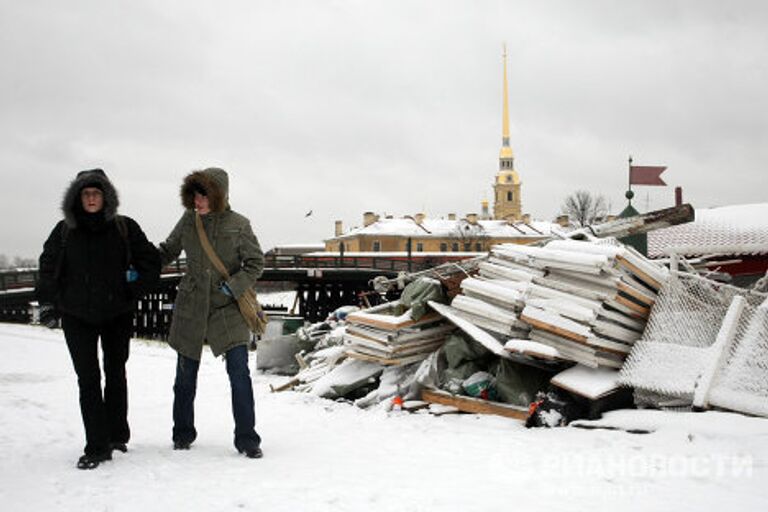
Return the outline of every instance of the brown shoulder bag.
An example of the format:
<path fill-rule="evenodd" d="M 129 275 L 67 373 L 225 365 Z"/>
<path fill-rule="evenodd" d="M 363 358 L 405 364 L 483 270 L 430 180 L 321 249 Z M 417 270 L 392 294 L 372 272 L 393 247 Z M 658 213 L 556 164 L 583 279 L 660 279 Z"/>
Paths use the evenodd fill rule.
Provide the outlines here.
<path fill-rule="evenodd" d="M 257 299 L 256 291 L 252 288 L 247 288 L 241 296 L 236 298 L 240 312 L 249 328 L 254 334 L 261 335 L 264 333 L 267 323 L 267 317 Z M 205 232 L 200 216 L 197 212 L 195 215 L 195 221 L 198 234 L 202 247 L 213 265 L 226 281 L 230 280 L 230 276 L 226 268 L 214 250 Z"/>

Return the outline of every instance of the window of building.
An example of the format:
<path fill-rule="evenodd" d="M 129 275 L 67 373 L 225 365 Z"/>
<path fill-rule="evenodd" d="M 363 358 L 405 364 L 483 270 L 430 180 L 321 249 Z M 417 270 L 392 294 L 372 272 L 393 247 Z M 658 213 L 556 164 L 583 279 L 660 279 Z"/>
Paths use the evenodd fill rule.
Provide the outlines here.
<path fill-rule="evenodd" d="M 507 194 L 507 201 L 512 201 L 513 195 L 514 194 L 510 191 L 508 191 Z"/>
<path fill-rule="evenodd" d="M 416 251 L 419 252 L 423 252 L 424 250 L 423 243 L 421 242 L 417 242 L 416 247 Z"/>
<path fill-rule="evenodd" d="M 454 252 L 458 252 L 459 250 L 459 244 L 457 242 L 453 242 L 455 243 L 452 243 L 452 251 Z"/>
<path fill-rule="evenodd" d="M 380 252 L 381 250 L 381 245 L 380 241 L 373 241 L 372 247 L 372 251 L 375 252 Z"/>
<path fill-rule="evenodd" d="M 471 243 L 467 242 L 468 243 L 464 243 L 464 252 L 469 252 L 472 250 L 471 247 Z"/>
<path fill-rule="evenodd" d="M 440 251 L 442 252 L 446 252 L 447 250 L 447 244 L 445 243 L 441 243 L 440 246 Z"/>
<path fill-rule="evenodd" d="M 482 252 L 482 244 L 480 242 L 476 242 L 478 243 L 475 243 L 475 251 L 480 252 Z"/>

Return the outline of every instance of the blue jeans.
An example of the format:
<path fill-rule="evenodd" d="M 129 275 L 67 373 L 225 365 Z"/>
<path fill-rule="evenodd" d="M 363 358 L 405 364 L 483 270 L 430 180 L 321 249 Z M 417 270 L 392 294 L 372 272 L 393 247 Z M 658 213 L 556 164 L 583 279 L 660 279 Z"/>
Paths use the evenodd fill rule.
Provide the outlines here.
<path fill-rule="evenodd" d="M 227 372 L 230 380 L 231 392 L 232 410 L 235 423 L 234 438 L 235 447 L 240 449 L 254 445 L 259 446 L 261 440 L 255 429 L 254 399 L 252 385 L 248 367 L 248 350 L 244 344 L 231 349 L 225 353 Z M 174 392 L 173 417 L 173 441 L 192 442 L 196 439 L 197 433 L 194 424 L 194 401 L 196 392 L 197 378 L 200 362 L 178 354 Z"/>

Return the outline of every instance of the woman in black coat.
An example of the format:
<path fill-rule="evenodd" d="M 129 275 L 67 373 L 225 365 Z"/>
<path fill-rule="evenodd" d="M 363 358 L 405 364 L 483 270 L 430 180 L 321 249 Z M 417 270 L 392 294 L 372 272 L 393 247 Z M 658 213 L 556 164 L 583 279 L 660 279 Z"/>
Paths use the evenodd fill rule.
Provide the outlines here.
<path fill-rule="evenodd" d="M 128 357 L 136 299 L 158 282 L 160 269 L 160 255 L 134 220 L 117 214 L 118 196 L 114 187 L 101 169 L 80 172 L 65 193 L 62 205 L 64 219 L 55 226 L 45 244 L 39 263 L 40 276 L 37 289 L 37 298 L 41 305 L 41 323 L 47 323 L 60 314 L 67 344 L 78 379 L 81 412 L 86 434 L 86 447 L 76 466 L 81 469 L 92 469 L 111 457 L 112 450 L 126 451 L 130 433 L 127 417 L 127 386 L 125 368 Z M 105 383 L 102 395 L 98 348 L 99 337 L 103 351 Z"/>

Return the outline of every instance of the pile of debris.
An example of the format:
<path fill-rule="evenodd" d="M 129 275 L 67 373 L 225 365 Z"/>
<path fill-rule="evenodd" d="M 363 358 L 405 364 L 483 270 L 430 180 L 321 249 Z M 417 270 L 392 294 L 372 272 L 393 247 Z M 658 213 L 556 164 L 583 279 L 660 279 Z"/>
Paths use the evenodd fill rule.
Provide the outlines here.
<path fill-rule="evenodd" d="M 629 247 L 577 241 L 552 241 L 543 248 L 506 244 L 493 247 L 488 261 L 479 263 L 479 275 L 461 282 L 462 294 L 454 298 L 451 304 L 452 312 L 480 327 L 508 339 L 505 348 L 537 357 L 573 361 L 592 367 L 620 368 L 635 341 L 640 338 L 658 290 L 669 276 L 667 269 L 651 262 Z"/>
<path fill-rule="evenodd" d="M 282 389 L 291 388 L 329 398 L 346 399 L 364 407 L 398 398 L 406 401 L 424 398 L 463 410 L 479 410 L 497 406 L 498 413 L 519 418 L 527 417 L 528 406 L 541 391 L 547 391 L 552 376 L 578 362 L 588 367 L 618 368 L 635 340 L 639 339 L 657 288 L 666 277 L 665 270 L 625 247 L 573 241 L 551 243 L 545 247 L 497 246 L 457 282 L 455 273 L 447 279 L 452 286 L 444 286 L 442 276 L 417 278 L 404 289 L 401 300 L 346 314 L 343 320 L 334 319 L 299 330 L 298 336 L 306 348 L 297 356 L 302 368 Z M 318 339 L 317 332 L 327 333 Z"/>
<path fill-rule="evenodd" d="M 410 410 L 427 409 L 436 414 L 460 411 L 491 413 L 527 420 L 529 425 L 560 426 L 578 418 L 596 418 L 605 410 L 638 405 L 662 406 L 672 399 L 676 405 L 711 404 L 755 414 L 768 415 L 763 402 L 768 403 L 768 302 L 762 293 L 747 296 L 744 315 L 726 315 L 734 295 L 742 293 L 710 282 L 672 271 L 613 239 L 584 235 L 585 240 L 556 240 L 537 247 L 506 244 L 495 246 L 488 255 L 448 269 L 412 275 L 399 300 L 364 310 L 336 313 L 326 321 L 297 331 L 299 372 L 278 390 L 289 389 L 352 402 L 361 407 L 378 406 Z M 697 401 L 695 393 L 704 377 L 711 392 Z M 692 353 L 698 358 L 695 372 L 682 372 Z M 635 225 L 623 220 L 618 227 L 623 235 Z M 729 338 L 727 330 L 738 323 L 741 327 Z M 686 347 L 701 342 L 701 352 Z M 663 363 L 674 360 L 678 368 Z"/>

